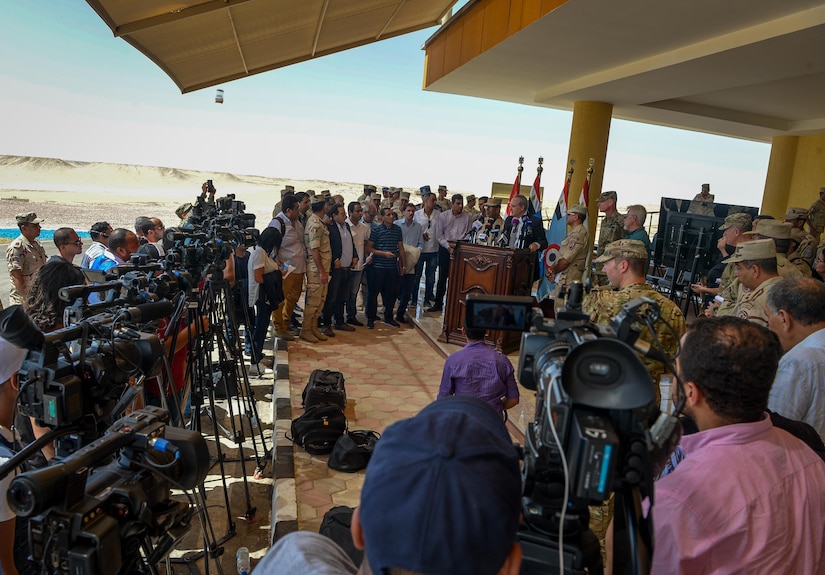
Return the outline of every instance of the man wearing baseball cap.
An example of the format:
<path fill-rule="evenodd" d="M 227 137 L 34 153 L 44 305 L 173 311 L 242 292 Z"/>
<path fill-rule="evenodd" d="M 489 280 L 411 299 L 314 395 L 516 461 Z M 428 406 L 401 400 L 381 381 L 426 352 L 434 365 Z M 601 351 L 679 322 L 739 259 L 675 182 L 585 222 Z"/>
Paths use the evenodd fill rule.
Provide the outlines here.
<path fill-rule="evenodd" d="M 44 248 L 37 239 L 41 230 L 40 225 L 43 220 L 38 218 L 34 212 L 16 214 L 16 221 L 21 233 L 9 246 L 6 253 L 11 285 L 10 298 L 10 304 L 23 304 L 27 297 L 38 270 L 46 263 L 46 254 Z"/>
<path fill-rule="evenodd" d="M 605 191 L 600 194 L 598 200 L 599 211 L 605 214 L 601 223 L 596 256 L 598 257 L 604 254 L 605 248 L 613 242 L 622 239 L 625 233 L 623 225 L 623 216 L 618 213 L 616 205 L 617 199 L 617 191 Z M 596 264 L 594 272 L 594 283 L 601 286 L 608 285 L 609 281 L 602 270 L 602 264 Z"/>
<path fill-rule="evenodd" d="M 518 456 L 502 420 L 488 404 L 476 398 L 450 395 L 431 404 L 414 417 L 396 423 L 387 428 L 377 445 L 366 472 L 360 504 L 353 515 L 351 530 L 355 547 L 366 550 L 360 570 L 333 541 L 319 534 L 299 531 L 281 538 L 256 567 L 255 573 L 382 574 L 394 569 L 407 573 L 467 575 L 518 574 L 521 562 L 521 550 L 516 538 L 521 510 L 521 484 Z"/>
<path fill-rule="evenodd" d="M 776 248 L 772 239 L 760 239 L 741 243 L 737 246 L 735 254 L 723 261 L 735 264 L 735 274 L 740 283 L 739 292 L 735 306 L 730 310 L 726 309 L 717 311 L 716 316 L 733 316 L 743 318 L 767 328 L 768 320 L 766 309 L 767 298 L 770 288 L 781 279 L 777 271 Z"/>

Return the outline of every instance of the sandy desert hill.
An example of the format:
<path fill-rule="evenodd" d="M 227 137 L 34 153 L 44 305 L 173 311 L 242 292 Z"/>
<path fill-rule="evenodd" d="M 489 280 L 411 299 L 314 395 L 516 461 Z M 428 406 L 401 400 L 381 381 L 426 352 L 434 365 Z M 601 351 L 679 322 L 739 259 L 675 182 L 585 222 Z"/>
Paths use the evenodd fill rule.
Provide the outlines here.
<path fill-rule="evenodd" d="M 0 227 L 15 227 L 14 213 L 33 211 L 46 220 L 45 228 L 68 226 L 85 231 L 94 221 L 107 220 L 115 226 L 130 227 L 137 215 L 158 216 L 168 224 L 177 223 L 174 213 L 176 206 L 196 198 L 204 181 L 212 178 L 220 196 L 233 193 L 248 206 L 246 211 L 258 215 L 258 226 L 269 223 L 273 205 L 279 198 L 279 191 L 286 185 L 292 185 L 298 190 L 313 189 L 317 191 L 329 189 L 334 193 L 341 193 L 347 201 L 356 199 L 364 186 L 359 183 L 342 183 L 317 180 L 305 180 L 189 170 L 175 168 L 94 162 L 82 162 L 51 158 L 0 155 L 0 216 Z"/>

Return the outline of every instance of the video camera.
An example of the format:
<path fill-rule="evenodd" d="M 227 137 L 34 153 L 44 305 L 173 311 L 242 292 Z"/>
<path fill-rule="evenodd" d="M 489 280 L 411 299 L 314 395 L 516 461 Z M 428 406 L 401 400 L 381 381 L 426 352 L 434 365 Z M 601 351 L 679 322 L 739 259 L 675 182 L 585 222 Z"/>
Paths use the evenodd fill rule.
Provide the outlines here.
<path fill-rule="evenodd" d="M 621 495 L 632 513 L 628 514 L 634 537 L 641 537 L 634 560 L 645 565 L 644 553 L 652 553 L 652 526 L 642 521 L 638 493 L 650 494 L 657 463 L 678 438 L 678 421 L 674 416 L 658 412 L 655 389 L 648 371 L 632 346 L 637 342 L 640 322 L 656 321 L 659 314 L 658 304 L 644 297 L 629 302 L 607 328 L 590 323 L 588 315 L 581 313 L 582 284 L 573 284 L 566 307 L 553 321 L 534 314 L 532 297 L 469 295 L 466 300 L 466 328 L 522 331 L 517 377 L 523 386 L 536 392 L 535 418 L 526 426 L 522 466 L 524 527 L 519 534 L 525 558 L 522 573 L 544 573 L 562 566 L 567 573 L 601 572 L 601 557 L 598 540 L 589 528 L 589 505 L 600 505 L 614 492 Z M 638 346 L 654 357 L 657 352 Z"/>
<path fill-rule="evenodd" d="M 119 419 L 98 439 L 65 458 L 55 458 L 48 467 L 18 474 L 11 482 L 8 493 L 9 506 L 20 517 L 28 517 L 31 557 L 49 573 L 96 573 L 100 575 L 141 572 L 163 560 L 188 528 L 194 509 L 189 503 L 171 500 L 170 488 L 192 489 L 204 481 L 208 470 L 209 453 L 204 439 L 198 432 L 167 426 L 168 414 L 159 408 L 147 407 Z M 20 463 L 19 454 L 0 469 L 5 476 Z"/>

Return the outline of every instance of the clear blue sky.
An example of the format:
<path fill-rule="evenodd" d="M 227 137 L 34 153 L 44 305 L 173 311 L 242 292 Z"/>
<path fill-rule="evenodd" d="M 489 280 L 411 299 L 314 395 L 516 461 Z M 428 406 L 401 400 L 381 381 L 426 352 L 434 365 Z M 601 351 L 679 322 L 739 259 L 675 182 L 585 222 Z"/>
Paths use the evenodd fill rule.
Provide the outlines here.
<path fill-rule="evenodd" d="M 3 54 L 0 67 L 0 154 L 54 157 L 72 160 L 131 163 L 301 179 L 319 179 L 412 187 L 443 184 L 454 190 L 488 193 L 492 181 L 513 182 L 518 156 L 525 155 L 524 183 L 533 182 L 538 156 L 546 158 L 542 183 L 554 203 L 563 184 L 572 113 L 422 91 L 424 56 L 421 46 L 435 28 L 224 84 L 225 104 L 214 104 L 215 87 L 184 95 L 158 67 L 125 42 L 116 38 L 85 2 L 64 0 L 0 0 L 0 49 Z M 770 148 L 764 144 L 615 120 L 612 124 L 603 189 L 618 189 L 621 203 L 658 203 L 659 196 L 692 197 L 708 181 L 719 202 L 760 205 Z"/>

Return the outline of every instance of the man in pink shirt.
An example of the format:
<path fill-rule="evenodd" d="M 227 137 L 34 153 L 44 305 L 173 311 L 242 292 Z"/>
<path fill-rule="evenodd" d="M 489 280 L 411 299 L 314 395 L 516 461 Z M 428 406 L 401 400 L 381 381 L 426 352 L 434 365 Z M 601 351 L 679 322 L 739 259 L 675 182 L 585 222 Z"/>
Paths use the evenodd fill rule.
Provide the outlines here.
<path fill-rule="evenodd" d="M 665 574 L 684 573 L 812 574 L 825 573 L 825 463 L 813 450 L 787 432 L 773 426 L 765 411 L 772 382 L 782 350 L 776 337 L 765 328 L 734 316 L 713 319 L 699 318 L 682 339 L 682 350 L 677 359 L 677 372 L 684 386 L 675 396 L 685 398 L 685 413 L 695 421 L 700 432 L 681 438 L 685 459 L 669 474 L 656 483 L 653 513 L 655 542 L 652 572 Z"/>

